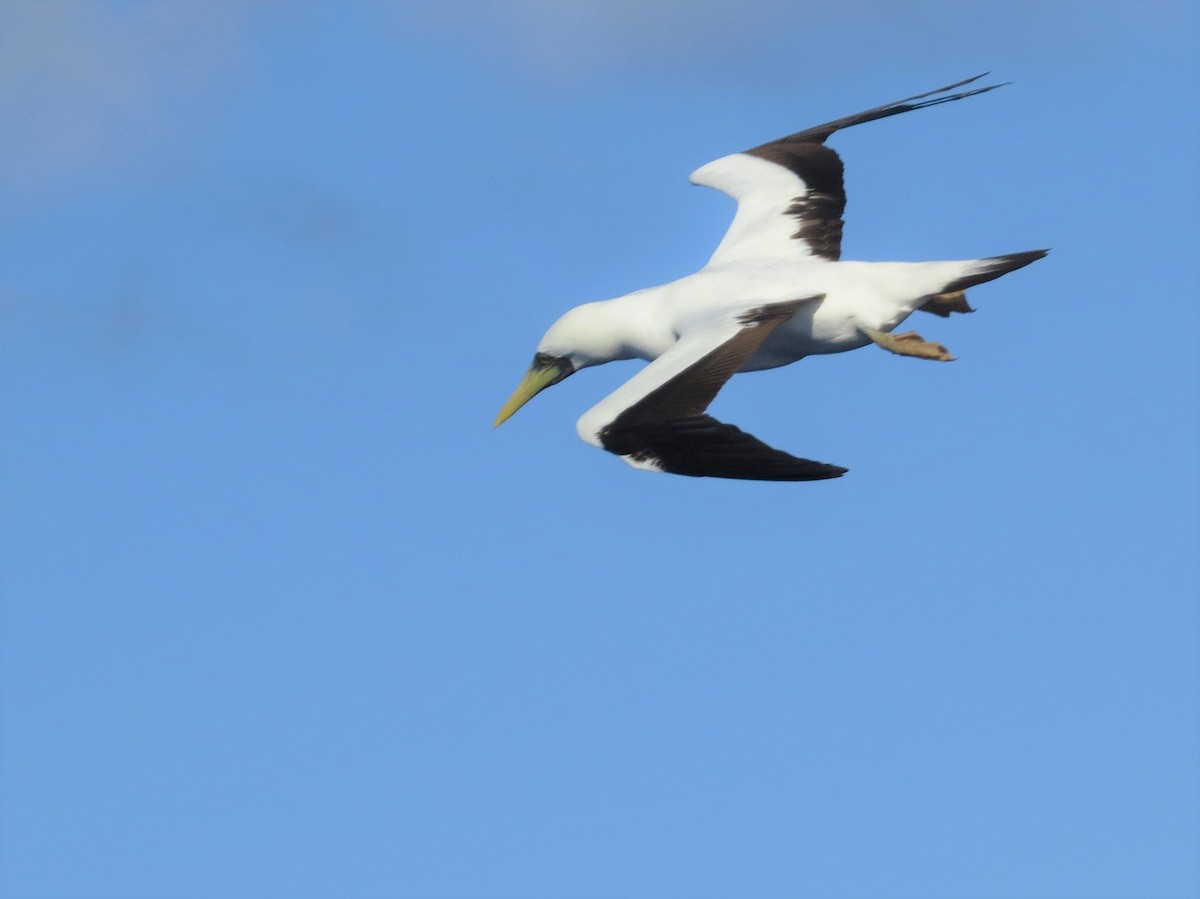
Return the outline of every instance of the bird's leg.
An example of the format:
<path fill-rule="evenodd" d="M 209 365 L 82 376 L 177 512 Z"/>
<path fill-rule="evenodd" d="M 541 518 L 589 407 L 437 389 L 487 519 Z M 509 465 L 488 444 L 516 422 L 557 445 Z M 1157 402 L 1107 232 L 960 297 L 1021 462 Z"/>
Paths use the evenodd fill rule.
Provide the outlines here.
<path fill-rule="evenodd" d="M 922 305 L 916 308 L 920 311 L 925 311 L 943 317 L 948 317 L 953 313 L 969 313 L 974 311 L 967 302 L 964 291 L 956 291 L 932 296 Z"/>
<path fill-rule="evenodd" d="M 943 345 L 926 341 L 914 331 L 899 334 L 889 333 L 870 328 L 861 328 L 862 332 L 875 343 L 886 350 L 901 355 L 938 361 L 952 361 L 955 359 Z"/>

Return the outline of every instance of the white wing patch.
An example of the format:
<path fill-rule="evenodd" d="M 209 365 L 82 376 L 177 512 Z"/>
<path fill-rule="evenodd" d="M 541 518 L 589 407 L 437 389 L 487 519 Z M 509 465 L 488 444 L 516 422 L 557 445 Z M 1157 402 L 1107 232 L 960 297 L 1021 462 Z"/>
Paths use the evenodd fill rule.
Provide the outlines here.
<path fill-rule="evenodd" d="M 708 264 L 715 265 L 765 258 L 815 257 L 806 243 L 795 238 L 799 223 L 789 212 L 790 208 L 808 193 L 808 187 L 802 179 L 783 166 L 745 153 L 737 153 L 713 161 L 696 170 L 690 177 L 691 183 L 716 189 L 733 198 L 739 204 L 734 219 Z"/>

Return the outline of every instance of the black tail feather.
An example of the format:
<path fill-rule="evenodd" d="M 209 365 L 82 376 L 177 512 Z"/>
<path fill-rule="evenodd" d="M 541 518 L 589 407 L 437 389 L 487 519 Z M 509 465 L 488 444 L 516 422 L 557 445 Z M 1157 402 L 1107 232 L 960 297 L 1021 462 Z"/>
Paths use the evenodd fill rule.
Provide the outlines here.
<path fill-rule="evenodd" d="M 949 293 L 966 290 L 971 287 L 993 280 L 1030 264 L 1046 256 L 1050 250 L 1044 249 L 1009 254 L 981 260 L 984 264 L 975 272 L 957 279 L 944 287 L 940 293 Z"/>

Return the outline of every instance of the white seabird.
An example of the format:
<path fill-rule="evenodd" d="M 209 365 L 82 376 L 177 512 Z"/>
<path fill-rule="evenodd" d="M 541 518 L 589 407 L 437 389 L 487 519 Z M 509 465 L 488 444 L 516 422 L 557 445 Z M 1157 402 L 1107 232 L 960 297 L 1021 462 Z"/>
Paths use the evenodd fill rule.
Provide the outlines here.
<path fill-rule="evenodd" d="M 880 262 L 839 261 L 845 199 L 840 157 L 823 142 L 842 128 L 983 93 L 1001 84 L 947 94 L 983 75 L 836 120 L 706 164 L 692 174 L 690 182 L 718 189 L 737 201 L 736 216 L 710 260 L 700 271 L 671 283 L 571 309 L 549 328 L 539 344 L 531 368 L 495 420 L 497 427 L 536 394 L 581 369 L 615 360 L 642 358 L 651 363 L 581 417 L 577 433 L 586 442 L 612 452 L 635 467 L 686 475 L 761 480 L 814 480 L 841 476 L 846 468 L 791 456 L 703 413 L 732 374 L 787 365 L 809 355 L 842 352 L 875 343 L 897 354 L 944 361 L 953 359 L 942 345 L 926 341 L 914 332 L 892 333 L 916 309 L 947 317 L 953 312 L 971 312 L 963 291 L 1021 268 L 1047 254 L 1040 250 L 962 261 Z"/>

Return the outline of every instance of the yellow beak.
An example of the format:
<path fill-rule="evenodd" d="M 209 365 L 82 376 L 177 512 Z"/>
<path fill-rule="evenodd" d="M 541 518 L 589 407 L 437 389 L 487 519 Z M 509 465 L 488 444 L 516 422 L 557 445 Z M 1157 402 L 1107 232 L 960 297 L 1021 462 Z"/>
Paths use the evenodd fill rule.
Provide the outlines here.
<path fill-rule="evenodd" d="M 565 370 L 561 362 L 566 360 L 556 360 L 545 362 L 536 359 L 534 364 L 524 376 L 515 391 L 499 412 L 493 426 L 498 427 L 508 419 L 535 395 L 544 389 L 560 381 L 572 372 L 569 363 Z"/>

